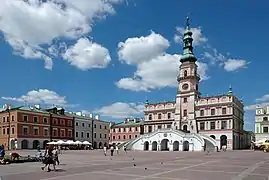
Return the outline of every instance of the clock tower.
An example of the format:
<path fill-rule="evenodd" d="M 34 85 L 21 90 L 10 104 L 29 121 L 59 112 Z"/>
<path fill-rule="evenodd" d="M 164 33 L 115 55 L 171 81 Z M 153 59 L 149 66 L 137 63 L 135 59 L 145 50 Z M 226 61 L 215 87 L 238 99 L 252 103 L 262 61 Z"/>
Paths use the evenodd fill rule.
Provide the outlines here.
<path fill-rule="evenodd" d="M 197 67 L 196 63 L 197 59 L 193 53 L 193 48 L 192 44 L 193 40 L 192 35 L 190 28 L 189 18 L 187 17 L 186 25 L 186 29 L 185 29 L 183 41 L 184 45 L 183 50 L 183 54 L 180 60 L 181 64 L 179 68 L 179 74 L 177 79 L 178 81 L 178 91 L 176 96 L 176 100 L 175 119 L 174 125 L 180 129 L 184 131 L 189 131 L 192 133 L 198 133 L 196 118 L 195 111 L 195 105 L 198 100 L 199 96 L 199 91 L 198 87 L 200 78 L 197 72 Z"/>

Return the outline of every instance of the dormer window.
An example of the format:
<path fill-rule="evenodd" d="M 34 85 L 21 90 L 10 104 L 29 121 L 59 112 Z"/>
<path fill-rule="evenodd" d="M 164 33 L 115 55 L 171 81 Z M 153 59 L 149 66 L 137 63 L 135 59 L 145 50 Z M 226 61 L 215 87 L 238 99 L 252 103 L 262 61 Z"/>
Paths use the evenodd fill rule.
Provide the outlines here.
<path fill-rule="evenodd" d="M 187 70 L 184 70 L 184 77 L 188 76 L 187 75 Z"/>

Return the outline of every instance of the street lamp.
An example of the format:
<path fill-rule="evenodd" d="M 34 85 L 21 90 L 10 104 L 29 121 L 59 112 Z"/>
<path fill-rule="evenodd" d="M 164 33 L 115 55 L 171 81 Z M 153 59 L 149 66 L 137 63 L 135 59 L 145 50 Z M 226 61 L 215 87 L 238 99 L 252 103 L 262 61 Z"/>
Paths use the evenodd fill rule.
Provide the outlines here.
<path fill-rule="evenodd" d="M 9 105 L 7 109 L 8 115 L 8 121 L 9 125 L 8 136 L 8 150 L 10 150 L 10 138 L 11 126 L 11 122 L 10 113 L 10 109 L 11 109 Z"/>

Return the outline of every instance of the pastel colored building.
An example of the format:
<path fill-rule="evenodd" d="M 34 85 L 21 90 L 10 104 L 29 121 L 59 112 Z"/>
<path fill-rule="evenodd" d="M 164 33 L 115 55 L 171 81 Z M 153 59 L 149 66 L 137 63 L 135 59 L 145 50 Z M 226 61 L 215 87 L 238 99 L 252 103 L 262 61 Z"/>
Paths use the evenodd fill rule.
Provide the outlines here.
<path fill-rule="evenodd" d="M 109 135 L 110 129 L 109 131 L 110 124 L 111 123 L 100 119 L 99 115 L 95 115 L 93 125 L 93 148 L 98 149 L 98 148 L 101 149 L 105 146 L 107 147 L 109 143 Z"/>
<path fill-rule="evenodd" d="M 268 140 L 269 138 L 269 106 L 261 107 L 257 106 L 256 108 L 255 119 L 255 139 L 258 143 L 258 141 Z"/>
<path fill-rule="evenodd" d="M 120 144 L 129 140 L 136 138 L 142 134 L 144 134 L 144 132 L 143 119 L 139 118 L 125 118 L 123 122 L 117 123 L 112 124 L 110 128 L 110 139 L 109 144 Z"/>
<path fill-rule="evenodd" d="M 74 137 L 74 141 L 81 141 L 79 142 L 87 141 L 91 143 L 93 143 L 93 121 L 94 121 L 92 116 L 84 114 L 81 112 L 66 112 L 65 115 L 70 117 L 74 118 Z"/>

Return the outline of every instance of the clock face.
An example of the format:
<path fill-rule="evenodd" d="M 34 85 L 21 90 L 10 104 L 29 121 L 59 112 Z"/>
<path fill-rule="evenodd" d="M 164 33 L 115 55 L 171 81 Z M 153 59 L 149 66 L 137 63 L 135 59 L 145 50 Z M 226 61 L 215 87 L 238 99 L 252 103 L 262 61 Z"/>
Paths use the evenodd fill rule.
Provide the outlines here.
<path fill-rule="evenodd" d="M 189 86 L 188 84 L 183 84 L 182 87 L 183 90 L 187 90 Z"/>

